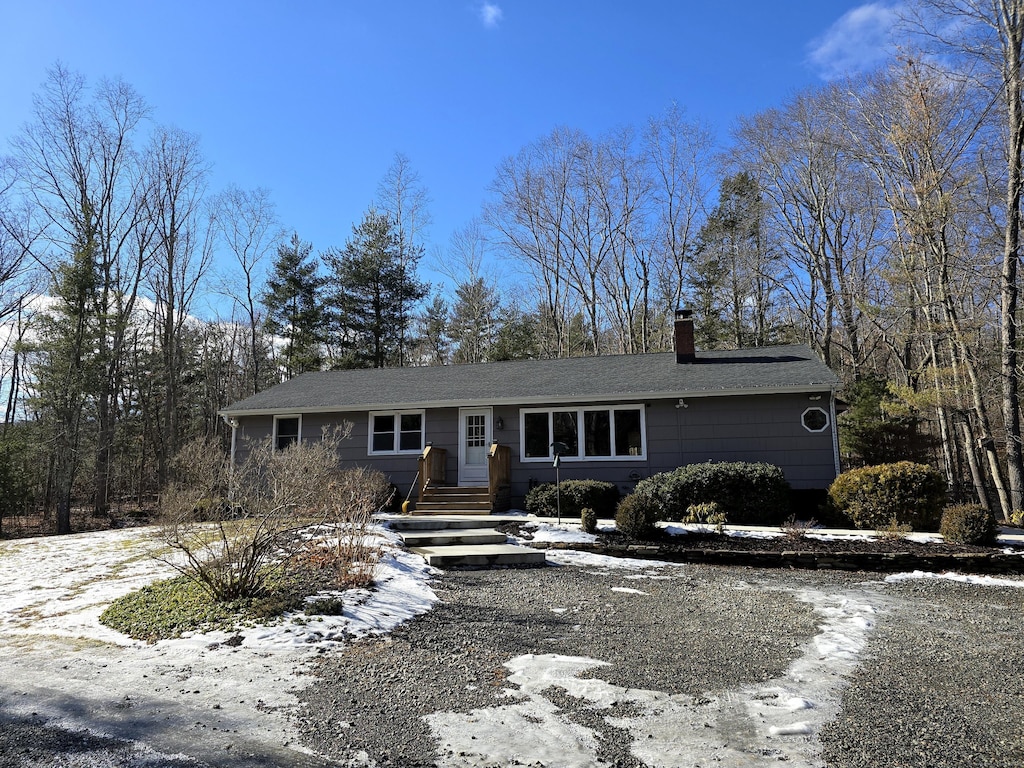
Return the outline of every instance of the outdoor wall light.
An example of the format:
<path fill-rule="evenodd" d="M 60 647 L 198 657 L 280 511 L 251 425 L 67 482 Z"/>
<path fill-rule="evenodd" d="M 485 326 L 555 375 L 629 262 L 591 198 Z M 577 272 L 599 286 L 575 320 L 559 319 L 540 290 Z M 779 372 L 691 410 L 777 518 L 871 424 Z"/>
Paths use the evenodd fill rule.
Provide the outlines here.
<path fill-rule="evenodd" d="M 502 418 L 498 417 L 495 422 L 495 429 L 499 431 L 504 430 L 504 423 Z"/>

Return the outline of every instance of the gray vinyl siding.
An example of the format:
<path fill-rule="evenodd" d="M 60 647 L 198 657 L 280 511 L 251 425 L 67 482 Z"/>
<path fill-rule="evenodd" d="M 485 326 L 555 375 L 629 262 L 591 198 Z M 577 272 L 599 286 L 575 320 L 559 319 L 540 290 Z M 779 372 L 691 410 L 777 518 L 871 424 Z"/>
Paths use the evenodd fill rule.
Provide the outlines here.
<path fill-rule="evenodd" d="M 350 412 L 346 413 L 304 413 L 301 417 L 301 437 L 304 442 L 321 440 L 324 428 L 331 429 L 349 422 L 351 426 L 349 437 L 341 441 L 339 460 L 341 466 L 371 466 L 384 472 L 396 486 L 403 500 L 408 493 L 418 470 L 418 454 L 369 455 L 369 412 Z M 457 408 L 427 409 L 424 415 L 425 441 L 448 450 L 447 470 L 449 482 L 454 483 L 457 477 L 459 424 Z M 240 426 L 237 433 L 236 461 L 243 461 L 248 451 L 249 444 L 270 438 L 273 433 L 274 416 L 254 416 L 240 419 Z"/>
<path fill-rule="evenodd" d="M 559 470 L 560 479 L 596 479 L 615 483 L 624 495 L 632 490 L 638 480 L 691 463 L 730 461 L 766 462 L 779 466 L 794 489 L 825 488 L 835 479 L 834 424 L 820 433 L 807 432 L 800 419 L 807 407 L 819 407 L 829 412 L 829 392 L 823 391 L 820 400 L 810 400 L 808 394 L 687 398 L 685 408 L 677 407 L 678 400 L 658 400 L 645 404 L 647 455 L 645 460 L 563 461 Z M 513 503 L 520 506 L 531 484 L 555 481 L 555 469 L 548 463 L 520 462 L 519 457 L 519 414 L 512 420 L 505 416 L 506 429 L 498 438 L 513 447 Z"/>
<path fill-rule="evenodd" d="M 777 395 L 687 399 L 685 408 L 677 408 L 674 401 L 656 401 L 648 407 L 648 448 L 652 473 L 667 471 L 682 465 L 710 461 L 758 461 L 770 463 L 781 467 L 792 487 L 798 489 L 827 487 L 835 476 L 834 423 L 822 432 L 812 433 L 803 427 L 801 419 L 806 408 L 817 407 L 829 411 L 829 392 L 822 392 L 820 400 L 810 400 L 808 395 Z"/>
<path fill-rule="evenodd" d="M 824 389 L 816 401 L 807 394 L 785 394 L 686 398 L 686 407 L 679 407 L 677 398 L 645 402 L 646 457 L 641 460 L 563 461 L 559 471 L 560 479 L 597 479 L 615 483 L 624 495 L 630 492 L 638 480 L 686 464 L 713 461 L 764 461 L 781 467 L 793 489 L 825 488 L 835 478 L 834 423 L 821 433 L 807 432 L 800 420 L 807 407 L 819 407 L 828 412 L 830 392 Z M 373 466 L 388 475 L 404 500 L 414 481 L 418 464 L 416 454 L 372 455 L 368 453 L 368 412 L 303 413 L 300 432 L 304 441 L 319 440 L 324 428 L 351 421 L 351 435 L 341 443 L 340 460 L 342 466 Z M 555 471 L 550 462 L 521 462 L 520 457 L 520 407 L 499 404 L 493 408 L 494 439 L 512 449 L 512 504 L 520 509 L 531 484 L 555 481 Z M 449 485 L 458 483 L 459 408 L 428 408 L 425 412 L 425 440 L 448 451 L 447 471 Z M 246 441 L 270 438 L 273 431 L 273 416 L 242 416 L 237 435 L 236 461 L 244 458 Z M 499 418 L 504 428 L 496 429 Z"/>

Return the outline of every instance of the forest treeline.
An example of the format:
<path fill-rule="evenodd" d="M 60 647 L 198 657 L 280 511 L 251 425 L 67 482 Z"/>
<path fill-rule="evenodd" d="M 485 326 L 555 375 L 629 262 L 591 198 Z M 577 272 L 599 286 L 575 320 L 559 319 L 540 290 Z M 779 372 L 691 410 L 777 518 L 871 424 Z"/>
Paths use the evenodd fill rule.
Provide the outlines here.
<path fill-rule="evenodd" d="M 642 353 L 670 349 L 672 310 L 683 305 L 695 310 L 698 349 L 807 343 L 843 378 L 850 407 L 844 450 L 852 463 L 913 455 L 938 465 L 956 495 L 975 498 L 1004 516 L 1024 506 L 1020 416 L 1019 268 L 1024 117 L 1020 60 L 1024 51 L 1024 0 L 918 0 L 901 21 L 906 46 L 879 70 L 795 93 L 781 105 L 739 119 L 724 143 L 676 104 L 650 119 L 597 136 L 560 126 L 500 162 L 479 214 L 443 244 L 429 241 L 430 195 L 408 158 L 399 153 L 383 173 L 375 203 L 357 218 L 344 244 L 310 244 L 279 219 L 267 189 L 208 189 L 209 166 L 194 133 L 153 124 L 145 98 L 121 80 L 91 84 L 61 65 L 53 69 L 34 100 L 34 113 L 0 160 L 0 309 L 5 415 L 0 447 L 0 514 L 45 508 L 61 533 L 70 530 L 71 506 L 85 503 L 101 516 L 117 504 L 151 502 L 170 479 L 175 454 L 194 436 L 227 438 L 218 409 L 300 372 L 332 368 L 457 364 L 520 358 Z M 203 297 L 220 295 L 221 316 L 202 317 Z"/>

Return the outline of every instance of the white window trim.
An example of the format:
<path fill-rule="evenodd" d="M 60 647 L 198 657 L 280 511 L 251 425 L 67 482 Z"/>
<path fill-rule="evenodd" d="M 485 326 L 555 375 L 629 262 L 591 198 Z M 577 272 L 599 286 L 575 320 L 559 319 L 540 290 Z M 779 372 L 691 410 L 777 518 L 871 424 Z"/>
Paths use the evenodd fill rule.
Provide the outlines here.
<path fill-rule="evenodd" d="M 278 425 L 280 420 L 286 420 L 297 419 L 297 432 L 295 444 L 301 443 L 302 439 L 302 414 L 282 414 L 274 416 L 273 431 L 273 446 L 275 451 L 280 450 L 278 447 Z"/>
<path fill-rule="evenodd" d="M 819 434 L 825 432 L 831 424 L 831 420 L 828 411 L 821 407 L 817 406 L 813 406 L 805 409 L 800 418 L 800 422 L 804 429 L 813 434 Z M 812 411 L 818 411 L 824 416 L 825 422 L 822 428 L 816 430 L 809 428 L 805 422 L 806 415 Z"/>
<path fill-rule="evenodd" d="M 562 462 L 594 463 L 593 462 L 647 461 L 646 409 L 643 404 L 620 404 L 607 406 L 597 405 L 566 407 L 520 408 L 520 463 L 550 463 L 554 460 L 551 450 L 553 421 L 550 415 L 555 412 L 575 412 L 577 416 L 577 432 L 581 455 L 577 456 L 562 455 Z M 585 412 L 603 411 L 614 412 L 621 410 L 640 411 L 641 453 L 636 455 L 585 456 Z M 549 414 L 548 423 L 548 455 L 543 457 L 526 457 L 526 433 L 525 426 L 526 414 L 543 413 Z M 612 450 L 615 446 L 614 421 L 614 414 L 610 419 L 611 441 Z"/>
<path fill-rule="evenodd" d="M 371 411 L 368 415 L 368 422 L 367 449 L 368 455 L 376 456 L 393 455 L 418 455 L 422 453 L 425 440 L 426 423 L 425 410 L 407 409 L 403 410 L 381 411 Z M 416 449 L 399 450 L 400 431 L 400 416 L 418 414 L 420 418 L 420 447 Z M 373 450 L 374 426 L 374 419 L 378 416 L 394 416 L 393 450 L 381 451 Z"/>

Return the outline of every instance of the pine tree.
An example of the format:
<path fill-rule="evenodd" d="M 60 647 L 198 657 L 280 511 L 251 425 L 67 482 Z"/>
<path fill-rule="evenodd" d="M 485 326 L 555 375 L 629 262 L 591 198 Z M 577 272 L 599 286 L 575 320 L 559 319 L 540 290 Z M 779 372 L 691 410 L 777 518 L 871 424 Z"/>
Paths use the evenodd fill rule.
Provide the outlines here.
<path fill-rule="evenodd" d="M 491 359 L 490 352 L 497 335 L 497 313 L 499 306 L 499 300 L 493 288 L 481 277 L 461 284 L 456 289 L 456 301 L 452 313 L 450 332 L 455 346 L 454 363 L 471 363 L 482 362 Z"/>
<path fill-rule="evenodd" d="M 311 257 L 312 245 L 301 241 L 295 232 L 289 243 L 280 245 L 262 301 L 267 310 L 265 328 L 267 332 L 284 339 L 285 343 L 281 357 L 284 376 L 290 378 L 303 372 L 322 369 L 323 365 L 323 344 L 326 325 L 326 308 L 320 295 L 325 281 L 319 274 L 319 261 Z"/>
<path fill-rule="evenodd" d="M 538 341 L 538 331 L 539 323 L 537 315 L 524 313 L 521 309 L 513 305 L 499 310 L 497 334 L 489 354 L 490 361 L 503 361 L 527 359 L 541 358 Z"/>
<path fill-rule="evenodd" d="M 71 533 L 71 510 L 73 491 L 90 443 L 95 440 L 95 433 L 88 429 L 88 424 L 96 425 L 95 405 L 98 398 L 102 369 L 96 351 L 99 347 L 99 331 L 94 305 L 98 281 L 95 241 L 91 232 L 83 232 L 71 259 L 54 270 L 51 293 L 59 300 L 53 309 L 40 314 L 38 321 L 37 359 L 33 367 L 36 382 L 35 395 L 30 401 L 30 406 L 47 426 L 52 446 L 52 491 L 55 495 L 57 534 Z"/>
<path fill-rule="evenodd" d="M 418 334 L 413 347 L 415 364 L 444 365 L 450 363 L 450 352 L 451 340 L 449 330 L 450 323 L 448 306 L 442 297 L 437 294 L 418 318 Z"/>
<path fill-rule="evenodd" d="M 768 244 L 763 223 L 765 206 L 757 181 L 749 173 L 741 172 L 723 180 L 720 191 L 719 203 L 700 232 L 697 254 L 691 277 L 698 302 L 708 308 L 717 305 L 709 317 L 699 317 L 702 325 L 720 324 L 715 340 L 737 348 L 763 345 L 769 342 L 772 335 L 771 318 L 776 266 L 776 257 Z M 702 307 L 697 307 L 700 316 Z"/>
<path fill-rule="evenodd" d="M 395 222 L 386 215 L 371 209 L 367 212 L 342 251 L 329 251 L 324 256 L 330 271 L 330 282 L 335 288 L 329 298 L 336 314 L 333 320 L 335 342 L 342 355 L 334 363 L 335 367 L 383 367 L 404 365 L 402 344 L 414 319 L 408 308 L 423 300 L 429 287 L 416 278 L 415 270 L 423 251 L 418 249 L 412 254 L 408 248 L 403 253 Z"/>

